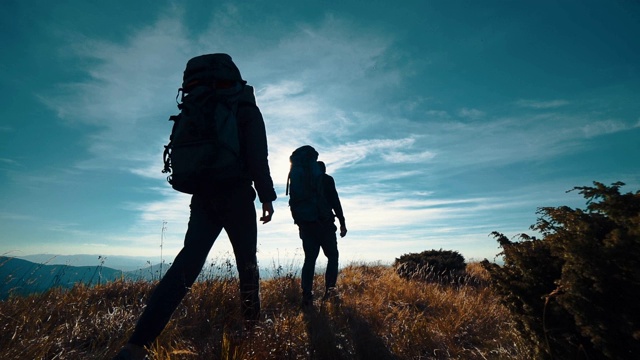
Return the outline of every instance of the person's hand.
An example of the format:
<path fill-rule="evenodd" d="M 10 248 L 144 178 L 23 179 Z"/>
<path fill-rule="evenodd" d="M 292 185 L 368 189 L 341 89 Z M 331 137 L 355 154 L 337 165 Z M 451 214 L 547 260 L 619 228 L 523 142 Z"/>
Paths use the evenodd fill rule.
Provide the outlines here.
<path fill-rule="evenodd" d="M 270 222 L 274 211 L 273 207 L 272 202 L 264 202 L 266 203 L 262 203 L 262 217 L 260 217 L 260 222 L 261 220 L 263 224 Z"/>
<path fill-rule="evenodd" d="M 343 237 L 347 234 L 347 230 L 346 226 L 342 226 L 341 224 L 340 229 L 340 237 Z"/>

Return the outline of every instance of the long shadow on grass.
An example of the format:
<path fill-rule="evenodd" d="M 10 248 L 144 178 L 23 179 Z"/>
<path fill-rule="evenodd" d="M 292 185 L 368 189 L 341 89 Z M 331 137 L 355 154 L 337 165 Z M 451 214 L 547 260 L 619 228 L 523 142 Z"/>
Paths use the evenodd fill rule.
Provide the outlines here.
<path fill-rule="evenodd" d="M 330 304 L 337 321 L 331 319 L 328 309 L 324 307 L 320 309 L 312 308 L 306 309 L 303 314 L 307 329 L 311 359 L 324 360 L 370 359 L 389 360 L 397 359 L 389 350 L 382 339 L 372 330 L 370 324 L 362 317 L 358 313 L 356 309 L 335 304 Z"/>

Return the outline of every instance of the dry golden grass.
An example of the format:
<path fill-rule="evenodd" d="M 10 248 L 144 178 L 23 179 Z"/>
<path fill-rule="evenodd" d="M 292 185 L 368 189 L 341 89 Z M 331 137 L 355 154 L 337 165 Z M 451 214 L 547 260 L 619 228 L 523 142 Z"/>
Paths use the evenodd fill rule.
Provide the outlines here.
<path fill-rule="evenodd" d="M 525 359 L 529 356 L 514 330 L 509 315 L 490 288 L 483 285 L 486 275 L 478 264 L 469 264 L 467 283 L 452 285 L 431 284 L 400 279 L 391 267 L 354 264 L 342 270 L 339 280 L 340 299 L 332 302 L 316 301 L 314 309 L 301 310 L 300 280 L 291 273 L 263 281 L 261 291 L 264 318 L 254 329 L 245 329 L 239 312 L 238 285 L 234 278 L 212 278 L 196 284 L 177 310 L 168 326 L 150 350 L 152 359 L 426 359 Z M 78 287 L 66 292 L 53 290 L 41 295 L 13 298 L 0 303 L 0 359 L 110 359 L 126 341 L 154 284 L 139 282 L 116 282 L 92 288 Z M 315 282 L 318 294 L 322 294 L 323 279 L 319 275 Z"/>

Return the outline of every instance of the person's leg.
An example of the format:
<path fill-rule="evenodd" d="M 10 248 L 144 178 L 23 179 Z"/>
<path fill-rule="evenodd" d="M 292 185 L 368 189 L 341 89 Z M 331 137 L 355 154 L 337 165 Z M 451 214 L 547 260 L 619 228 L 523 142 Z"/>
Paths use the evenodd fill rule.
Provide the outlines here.
<path fill-rule="evenodd" d="M 328 261 L 325 273 L 325 286 L 327 292 L 336 287 L 338 272 L 338 265 L 339 254 L 337 244 L 336 232 L 337 228 L 332 222 L 328 224 L 322 224 L 321 230 L 322 238 L 322 242 L 321 244 L 324 255 L 326 256 Z"/>
<path fill-rule="evenodd" d="M 227 210 L 224 215 L 224 227 L 229 237 L 234 251 L 239 277 L 241 297 L 241 306 L 243 315 L 246 320 L 258 320 L 260 313 L 259 280 L 259 271 L 256 254 L 257 250 L 257 232 L 256 213 L 254 201 L 256 194 L 250 185 L 243 185 L 231 190 Z"/>
<path fill-rule="evenodd" d="M 313 224 L 303 224 L 299 226 L 299 234 L 303 244 L 303 248 L 305 255 L 301 276 L 301 283 L 303 294 L 303 301 L 310 302 L 313 296 L 313 281 L 315 273 L 315 265 L 320 249 L 320 245 L 318 239 L 318 227 Z"/>
<path fill-rule="evenodd" d="M 149 346 L 162 331 L 168 322 L 171 316 L 198 276 L 206 260 L 208 253 L 223 226 L 214 220 L 211 211 L 204 202 L 194 196 L 191 206 L 191 214 L 185 239 L 184 246 L 167 272 L 154 290 L 143 313 L 137 323 L 133 334 L 128 342 L 140 346 Z"/>

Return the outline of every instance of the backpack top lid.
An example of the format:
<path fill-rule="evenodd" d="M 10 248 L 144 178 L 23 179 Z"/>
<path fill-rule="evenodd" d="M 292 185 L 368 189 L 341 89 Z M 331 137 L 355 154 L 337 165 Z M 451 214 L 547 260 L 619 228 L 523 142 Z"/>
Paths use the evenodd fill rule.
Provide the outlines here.
<path fill-rule="evenodd" d="M 304 145 L 294 150 L 290 158 L 290 162 L 293 164 L 306 161 L 311 161 L 315 162 L 317 159 L 319 154 L 312 146 L 308 145 Z"/>
<path fill-rule="evenodd" d="M 294 150 L 291 155 L 289 159 L 290 159 L 291 168 L 287 179 L 286 188 L 286 195 L 290 195 L 291 181 L 292 176 L 296 183 L 295 179 L 300 177 L 306 173 L 305 168 L 313 166 L 317 164 L 318 153 L 312 146 L 308 145 L 304 145 Z M 313 174 L 307 174 L 307 178 L 311 178 Z"/>
<path fill-rule="evenodd" d="M 182 87 L 185 89 L 192 87 L 200 81 L 213 79 L 234 81 L 246 84 L 242 77 L 238 68 L 232 60 L 230 55 L 222 53 L 209 54 L 201 55 L 193 58 L 188 61 L 183 76 L 183 83 Z"/>

